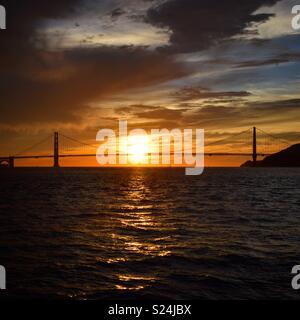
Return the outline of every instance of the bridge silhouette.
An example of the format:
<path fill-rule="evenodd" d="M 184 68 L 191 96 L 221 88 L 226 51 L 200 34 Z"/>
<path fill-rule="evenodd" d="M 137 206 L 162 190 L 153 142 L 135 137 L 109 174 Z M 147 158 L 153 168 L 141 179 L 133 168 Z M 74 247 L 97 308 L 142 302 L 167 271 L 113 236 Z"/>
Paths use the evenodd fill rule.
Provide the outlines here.
<path fill-rule="evenodd" d="M 225 138 L 220 140 L 214 141 L 205 145 L 205 156 L 240 156 L 251 157 L 253 162 L 255 163 L 258 157 L 263 157 L 279 151 L 289 146 L 288 142 L 276 136 L 263 131 L 263 130 L 254 127 L 238 133 L 232 134 Z M 53 159 L 53 167 L 57 168 L 60 166 L 59 161 L 60 159 L 67 158 L 96 157 L 96 151 L 91 154 L 90 150 L 100 147 L 97 145 L 89 144 L 64 135 L 58 132 L 55 132 L 37 143 L 14 155 L 8 156 L 0 156 L 0 166 L 5 166 L 14 169 L 16 160 L 41 159 Z M 29 154 L 50 140 L 52 144 L 53 154 L 44 151 L 43 154 Z M 223 151 L 218 149 L 219 146 L 224 147 L 222 146 L 231 144 L 232 151 Z M 82 152 L 82 146 L 87 150 L 90 152 Z M 241 145 L 243 150 L 241 151 L 236 151 Z M 258 135 L 260 136 L 258 140 Z"/>

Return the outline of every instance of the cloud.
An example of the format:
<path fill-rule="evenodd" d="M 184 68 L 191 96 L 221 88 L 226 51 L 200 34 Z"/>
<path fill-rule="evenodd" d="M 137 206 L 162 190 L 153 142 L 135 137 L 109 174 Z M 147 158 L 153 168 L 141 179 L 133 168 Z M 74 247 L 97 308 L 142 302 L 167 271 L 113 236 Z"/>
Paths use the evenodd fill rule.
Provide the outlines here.
<path fill-rule="evenodd" d="M 210 99 L 231 98 L 237 98 L 248 97 L 252 94 L 246 91 L 213 91 L 207 88 L 201 87 L 200 88 L 194 87 L 187 87 L 182 89 L 181 89 L 173 93 L 173 95 L 177 100 L 182 101 L 188 101 L 206 99 Z"/>
<path fill-rule="evenodd" d="M 206 49 L 222 41 L 230 38 L 234 36 L 249 32 L 247 29 L 254 23 L 258 24 L 266 21 L 275 15 L 271 14 L 255 13 L 260 7 L 273 5 L 279 0 L 253 0 L 249 1 L 233 0 L 222 1 L 216 0 L 168 0 L 157 6 L 152 7 L 147 14 L 145 20 L 155 26 L 162 28 L 167 28 L 171 31 L 170 45 L 167 49 L 173 52 L 179 52 L 184 53 L 198 51 Z"/>
<path fill-rule="evenodd" d="M 188 109 L 173 109 L 162 107 L 156 107 L 158 108 L 153 108 L 153 110 L 140 112 L 136 112 L 134 115 L 139 118 L 148 119 L 170 120 L 172 121 L 175 120 L 179 120 L 182 118 L 183 114 Z"/>
<path fill-rule="evenodd" d="M 270 65 L 278 65 L 280 64 L 289 62 L 289 60 L 287 59 L 282 59 L 272 58 L 274 59 L 258 60 L 252 60 L 246 61 L 239 63 L 234 67 L 237 68 L 245 68 L 258 67 Z"/>
<path fill-rule="evenodd" d="M 164 124 L 165 127 L 171 128 L 175 126 L 183 128 L 192 127 L 204 128 L 207 130 L 216 130 L 238 128 L 249 128 L 255 125 L 264 127 L 265 126 L 277 124 L 281 127 L 300 120 L 299 107 L 300 109 L 300 99 L 295 99 L 260 101 L 259 100 L 253 101 L 242 100 L 237 97 L 237 101 L 232 100 L 230 104 L 225 98 L 224 104 L 221 104 L 221 100 L 202 101 L 197 103 L 180 103 L 171 108 L 167 106 L 133 105 L 126 106 L 119 108 L 115 111 L 117 115 L 125 115 L 130 122 L 134 121 L 137 127 L 141 127 L 140 120 L 144 120 L 143 125 L 147 128 Z"/>
<path fill-rule="evenodd" d="M 123 107 L 116 110 L 116 114 L 125 114 L 130 123 L 132 119 L 137 127 L 141 127 L 140 120 L 144 120 L 143 125 L 146 129 L 152 126 L 162 126 L 163 123 L 165 127 L 171 128 L 179 127 L 183 128 L 192 127 L 204 128 L 207 130 L 227 130 L 235 128 L 249 128 L 255 125 L 264 127 L 265 126 L 277 124 L 281 127 L 300 120 L 299 107 L 300 109 L 300 99 L 286 99 L 288 100 L 258 101 L 242 101 L 238 100 L 238 103 L 231 103 L 227 105 L 220 104 L 213 101 L 209 104 L 202 102 L 190 104 L 180 104 L 175 108 L 164 106 L 135 105 Z"/>
<path fill-rule="evenodd" d="M 85 47 L 71 48 L 63 50 L 51 50 L 42 42 L 47 40 L 37 36 L 37 30 L 44 20 L 59 17 L 66 17 L 80 10 L 80 1 L 74 0 L 64 0 L 57 2 L 43 2 L 35 0 L 22 1 L 10 0 L 3 3 L 7 8 L 9 24 L 8 30 L 4 32 L 0 42 L 1 56 L 0 67 L 1 71 L 0 78 L 1 113 L 0 124 L 49 123 L 76 123 L 93 111 L 90 104 L 97 102 L 103 98 L 128 90 L 156 84 L 180 77 L 185 73 L 182 65 L 166 54 L 149 50 L 143 47 L 120 46 Z"/>
<path fill-rule="evenodd" d="M 117 8 L 111 11 L 111 18 L 114 20 L 118 19 L 121 16 L 127 13 L 126 12 L 124 9 L 120 8 Z"/>
<path fill-rule="evenodd" d="M 272 112 L 270 113 L 281 111 L 285 112 L 290 111 L 299 111 L 300 109 L 300 99 L 289 99 L 285 100 L 279 100 L 263 102 L 264 101 L 250 102 L 247 105 L 257 111 Z M 299 116 L 300 118 L 300 113 Z"/>
<path fill-rule="evenodd" d="M 50 54 L 40 51 L 35 51 L 33 57 L 27 57 L 28 61 L 19 68 L 15 69 L 5 76 L 0 75 L 0 93 L 2 102 L 1 109 L 1 123 L 33 122 L 59 122 L 78 121 L 78 117 L 84 112 L 91 111 L 89 104 L 114 94 L 134 88 L 143 87 L 179 77 L 184 73 L 179 66 L 168 57 L 162 54 L 145 50 L 141 48 L 125 48 L 101 47 L 103 48 L 83 49 L 79 48 Z"/>
<path fill-rule="evenodd" d="M 244 68 L 261 67 L 271 65 L 275 65 L 277 66 L 284 63 L 299 61 L 300 59 L 300 54 L 297 52 L 284 52 L 282 53 L 281 53 L 276 56 L 266 59 L 256 59 L 244 61 L 238 63 L 233 67 L 238 68 Z"/>
<path fill-rule="evenodd" d="M 130 90 L 133 97 L 128 104 L 147 100 L 148 106 L 141 104 L 117 109 L 118 115 L 127 115 L 133 120 L 142 121 L 149 126 L 153 124 L 167 125 L 168 124 L 220 126 L 221 123 L 231 128 L 233 124 L 246 125 L 253 121 L 268 122 L 294 118 L 298 105 L 298 100 L 262 102 L 247 102 L 260 83 L 276 79 L 276 75 L 260 74 L 255 70 L 241 70 L 291 61 L 299 61 L 298 46 L 290 50 L 286 43 L 299 43 L 291 38 L 271 41 L 256 40 L 258 41 L 241 40 L 232 42 L 225 41 L 236 35 L 246 33 L 249 26 L 269 19 L 272 15 L 258 14 L 254 12 L 263 5 L 273 5 L 277 0 L 230 1 L 204 0 L 171 0 L 147 3 L 153 7 L 147 12 L 146 21 L 162 31 L 168 30 L 171 37 L 168 50 L 150 50 L 146 47 L 130 46 L 90 46 L 70 47 L 66 49 L 49 49 L 47 38 L 41 37 L 39 32 L 46 20 L 54 21 L 58 18 L 74 20 L 84 12 L 81 0 L 63 0 L 55 3 L 32 0 L 4 0 L 3 4 L 7 7 L 9 29 L 1 34 L 0 87 L 1 102 L 0 110 L 1 114 L 0 125 L 14 125 L 38 123 L 46 124 L 81 123 L 92 117 L 114 122 L 111 111 L 101 115 L 94 105 L 104 108 L 104 102 L 114 102 L 113 107 L 123 102 L 109 99 L 122 95 L 128 98 Z M 105 1 L 105 8 L 99 14 L 105 13 L 107 19 L 136 12 L 126 6 L 125 1 Z M 187 55 L 176 56 L 176 53 L 191 52 L 206 49 L 221 41 L 223 46 L 214 47 L 209 50 L 196 53 L 198 61 L 189 63 Z M 174 92 L 174 86 L 183 87 L 186 80 L 189 85 Z M 283 72 L 278 70 L 278 81 L 282 80 Z M 178 80 L 171 82 L 164 87 L 160 85 L 171 80 Z M 193 74 L 193 81 L 188 82 L 192 77 L 179 79 Z M 250 41 L 253 47 L 249 52 L 249 45 Z M 140 14 L 144 10 L 137 10 Z M 227 47 L 228 51 L 221 49 Z"/>
<path fill-rule="evenodd" d="M 116 114 L 128 115 L 132 118 L 139 119 L 143 119 L 167 121 L 177 121 L 183 118 L 183 113 L 189 110 L 187 108 L 173 109 L 166 107 L 159 106 L 139 105 L 133 105 L 129 106 L 123 107 L 115 109 Z"/>
<path fill-rule="evenodd" d="M 281 128 L 285 124 L 295 121 L 300 121 L 300 116 L 299 112 L 300 104 L 300 99 L 288 99 L 286 100 L 263 101 L 246 102 L 241 106 L 225 106 L 207 105 L 203 107 L 200 106 L 194 109 L 194 114 L 186 116 L 185 121 L 195 125 L 199 125 L 203 127 L 218 128 L 223 127 L 222 128 L 245 127 L 249 127 L 254 125 L 260 125 L 264 126 L 270 124 L 280 124 Z"/>

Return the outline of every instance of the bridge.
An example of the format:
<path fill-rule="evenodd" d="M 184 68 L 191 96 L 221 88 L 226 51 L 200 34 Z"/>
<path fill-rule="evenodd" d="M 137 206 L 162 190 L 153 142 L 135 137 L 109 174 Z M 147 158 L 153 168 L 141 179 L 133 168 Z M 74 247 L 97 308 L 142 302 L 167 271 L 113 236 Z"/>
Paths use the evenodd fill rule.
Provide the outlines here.
<path fill-rule="evenodd" d="M 254 127 L 247 130 L 234 134 L 221 140 L 218 140 L 211 143 L 205 144 L 205 156 L 240 156 L 251 157 L 253 162 L 255 163 L 259 157 L 263 157 L 279 151 L 289 146 L 288 142 Z M 58 160 L 65 158 L 96 157 L 96 152 L 83 152 L 82 147 L 89 150 L 97 148 L 96 145 L 88 144 L 62 134 L 55 132 L 54 133 L 30 147 L 12 156 L 0 156 L 0 166 L 4 166 L 10 168 L 14 168 L 17 160 L 38 159 L 53 159 L 53 167 L 57 169 L 60 165 Z M 29 153 L 46 143 L 49 139 L 52 143 L 53 153 L 49 154 L 44 152 L 41 154 L 31 154 Z M 222 152 L 215 147 L 221 146 L 221 147 L 233 141 L 233 152 Z M 235 151 L 240 145 L 244 146 L 244 151 Z M 62 139 L 67 141 L 73 143 L 73 146 L 64 142 L 60 143 Z M 260 134 L 259 145 L 258 142 L 258 131 Z M 242 137 L 247 137 L 246 142 Z M 74 147 L 74 142 L 78 146 Z"/>

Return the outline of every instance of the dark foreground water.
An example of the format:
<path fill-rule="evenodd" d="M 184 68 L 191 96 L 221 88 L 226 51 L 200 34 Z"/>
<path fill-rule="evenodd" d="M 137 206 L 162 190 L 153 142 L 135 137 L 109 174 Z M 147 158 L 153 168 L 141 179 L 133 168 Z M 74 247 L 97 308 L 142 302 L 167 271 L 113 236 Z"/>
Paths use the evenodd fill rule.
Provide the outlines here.
<path fill-rule="evenodd" d="M 195 298 L 214 299 L 251 298 L 300 299 L 300 292 L 291 289 L 291 267 L 300 263 L 300 169 L 265 169 L 261 168 L 225 169 L 207 169 L 203 175 L 198 177 L 187 177 L 181 169 L 141 169 L 64 169 L 57 171 L 46 169 L 19 169 L 14 172 L 0 172 L 0 264 L 7 268 L 7 291 L 1 291 L 2 297 L 95 299 L 112 298 L 165 298 L 176 299 Z"/>

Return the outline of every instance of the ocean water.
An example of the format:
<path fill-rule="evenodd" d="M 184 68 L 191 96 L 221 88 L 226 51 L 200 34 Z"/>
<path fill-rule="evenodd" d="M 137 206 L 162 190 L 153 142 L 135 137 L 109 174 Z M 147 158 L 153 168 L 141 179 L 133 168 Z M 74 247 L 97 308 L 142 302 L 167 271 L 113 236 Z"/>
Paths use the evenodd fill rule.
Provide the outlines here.
<path fill-rule="evenodd" d="M 0 172 L 0 265 L 5 265 L 7 272 L 7 290 L 1 292 L 1 298 L 84 299 L 300 299 L 300 292 L 291 288 L 291 268 L 300 262 L 300 170 L 289 168 L 207 168 L 202 176 L 185 176 L 183 169 L 154 169 L 132 168 L 126 169 L 22 169 Z"/>

